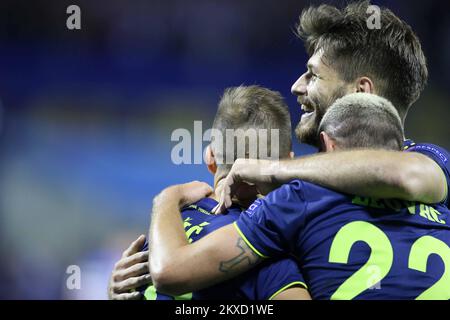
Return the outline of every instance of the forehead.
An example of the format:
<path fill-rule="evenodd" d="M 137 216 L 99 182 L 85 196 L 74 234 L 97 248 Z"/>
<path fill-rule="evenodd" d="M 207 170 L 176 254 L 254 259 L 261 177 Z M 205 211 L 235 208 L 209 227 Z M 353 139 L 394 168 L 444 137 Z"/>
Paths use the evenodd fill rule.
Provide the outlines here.
<path fill-rule="evenodd" d="M 318 69 L 322 71 L 333 71 L 333 69 L 326 62 L 326 60 L 324 56 L 324 50 L 322 49 L 318 49 L 309 59 L 307 63 L 307 67 L 310 69 Z"/>

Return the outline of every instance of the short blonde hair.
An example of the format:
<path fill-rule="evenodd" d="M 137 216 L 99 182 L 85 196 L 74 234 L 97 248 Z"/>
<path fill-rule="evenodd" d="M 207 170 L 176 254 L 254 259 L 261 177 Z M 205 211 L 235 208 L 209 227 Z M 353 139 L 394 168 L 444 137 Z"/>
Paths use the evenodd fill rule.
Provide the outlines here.
<path fill-rule="evenodd" d="M 226 141 L 226 130 L 232 129 L 239 134 L 243 134 L 247 129 L 266 129 L 269 131 L 272 129 L 277 129 L 279 133 L 278 153 L 280 157 L 287 157 L 292 147 L 292 143 L 291 122 L 288 108 L 283 98 L 280 93 L 257 85 L 246 86 L 242 86 L 227 88 L 221 98 L 213 125 L 213 130 L 218 130 Z M 225 157 L 225 150 L 219 150 L 218 145 L 225 146 L 227 141 L 217 144 L 213 138 L 211 145 L 216 156 Z M 237 157 L 237 150 L 234 143 L 235 147 L 231 154 L 226 154 L 226 159 L 234 161 Z M 231 168 L 231 164 L 219 165 L 219 167 L 226 170 Z M 273 143 L 269 141 L 271 146 L 268 149 L 268 153 L 272 154 Z M 248 150 L 247 142 L 244 149 Z"/>

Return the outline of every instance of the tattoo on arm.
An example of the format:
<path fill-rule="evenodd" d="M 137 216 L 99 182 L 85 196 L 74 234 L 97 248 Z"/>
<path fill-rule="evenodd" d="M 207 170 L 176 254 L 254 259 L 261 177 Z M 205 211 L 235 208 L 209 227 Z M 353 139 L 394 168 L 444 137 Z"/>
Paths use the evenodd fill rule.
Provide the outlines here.
<path fill-rule="evenodd" d="M 236 244 L 236 247 L 239 248 L 239 254 L 229 260 L 223 261 L 220 263 L 219 270 L 224 273 L 227 273 L 243 263 L 250 266 L 257 264 L 261 259 L 244 241 L 240 236 Z"/>

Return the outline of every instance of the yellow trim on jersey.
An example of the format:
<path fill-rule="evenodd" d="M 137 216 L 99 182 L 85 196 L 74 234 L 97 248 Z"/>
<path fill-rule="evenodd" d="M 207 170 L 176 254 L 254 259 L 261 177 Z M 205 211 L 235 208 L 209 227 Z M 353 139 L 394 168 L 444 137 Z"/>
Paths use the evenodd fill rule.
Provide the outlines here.
<path fill-rule="evenodd" d="M 308 289 L 307 285 L 303 282 L 299 281 L 294 281 L 296 282 L 292 282 L 285 286 L 280 289 L 270 296 L 268 300 L 271 300 L 276 296 L 282 292 L 293 286 L 298 284 L 305 288 L 306 289 Z"/>
<path fill-rule="evenodd" d="M 157 296 L 156 288 L 152 285 L 151 285 L 147 287 L 147 288 L 144 292 L 144 300 L 156 300 Z"/>
<path fill-rule="evenodd" d="M 245 236 L 239 228 L 236 222 L 232 223 L 241 237 L 250 248 L 258 255 L 262 258 L 270 258 L 262 254 L 255 248 L 254 247 Z"/>

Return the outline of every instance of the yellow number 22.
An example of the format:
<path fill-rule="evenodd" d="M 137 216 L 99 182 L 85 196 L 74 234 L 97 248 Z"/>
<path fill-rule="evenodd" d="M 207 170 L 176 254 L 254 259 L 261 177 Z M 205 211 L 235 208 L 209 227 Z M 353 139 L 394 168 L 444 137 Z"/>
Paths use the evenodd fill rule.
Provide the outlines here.
<path fill-rule="evenodd" d="M 376 265 L 379 269 L 375 283 L 381 281 L 389 272 L 392 266 L 394 253 L 391 243 L 385 233 L 380 229 L 371 223 L 363 221 L 354 221 L 343 226 L 336 235 L 331 245 L 329 257 L 329 262 L 334 263 L 348 263 L 349 254 L 352 247 L 356 242 L 361 241 L 365 242 L 371 249 L 371 253 L 366 263 L 348 279 L 341 284 L 331 297 L 331 299 L 348 300 L 354 298 L 371 286 L 369 281 L 367 281 L 367 273 L 372 266 Z M 408 267 L 417 271 L 426 272 L 428 257 L 432 254 L 437 254 L 444 261 L 444 274 L 436 283 L 421 294 L 415 299 L 450 299 L 450 249 L 447 244 L 440 240 L 430 236 L 423 236 L 416 240 L 412 246 L 409 257 Z"/>

